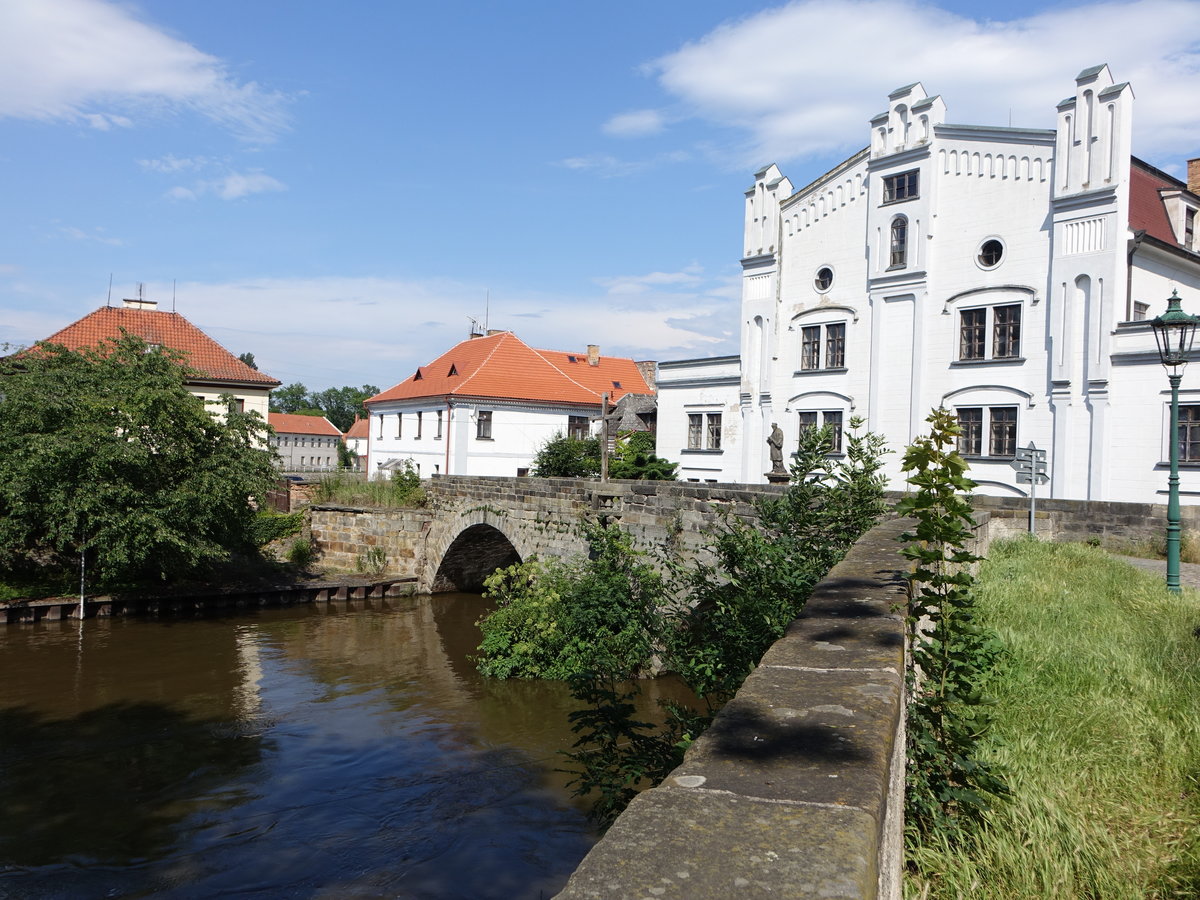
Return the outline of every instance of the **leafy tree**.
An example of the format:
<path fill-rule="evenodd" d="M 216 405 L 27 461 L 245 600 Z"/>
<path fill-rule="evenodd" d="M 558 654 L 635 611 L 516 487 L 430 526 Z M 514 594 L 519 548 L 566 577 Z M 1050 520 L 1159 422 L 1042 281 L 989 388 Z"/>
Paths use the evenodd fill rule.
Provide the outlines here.
<path fill-rule="evenodd" d="M 301 383 L 293 383 L 272 391 L 270 399 L 270 411 L 278 413 L 292 414 L 311 406 L 308 400 L 308 389 Z"/>
<path fill-rule="evenodd" d="M 149 347 L 142 339 L 126 334 L 97 347 L 73 351 L 47 343 L 0 363 L 0 569 L 11 571 L 74 567 L 85 552 L 91 580 L 109 588 L 165 580 L 197 571 L 207 563 L 226 557 L 229 550 L 251 545 L 256 515 L 250 501 L 263 499 L 277 481 L 271 453 L 266 447 L 267 426 L 259 414 L 238 412 L 232 401 L 219 420 L 184 386 L 188 371 L 173 350 Z"/>
<path fill-rule="evenodd" d="M 238 359 L 251 368 L 257 370 L 257 367 L 254 354 L 249 352 L 246 352 L 239 355 Z"/>
<path fill-rule="evenodd" d="M 271 398 L 271 412 L 324 416 L 342 432 L 346 432 L 357 418 L 366 418 L 368 414 L 364 405 L 364 400 L 379 393 L 379 387 L 367 384 L 357 388 L 348 386 L 310 393 L 302 383 L 295 383 L 273 391 Z"/>
<path fill-rule="evenodd" d="M 569 437 L 560 432 L 545 442 L 533 459 L 531 470 L 535 477 L 594 477 L 600 473 L 600 439 L 592 437 L 581 439 Z"/>
<path fill-rule="evenodd" d="M 634 432 L 619 442 L 616 452 L 609 465 L 609 474 L 611 478 L 638 480 L 675 480 L 678 464 L 670 462 L 655 455 L 655 438 L 651 432 Z"/>

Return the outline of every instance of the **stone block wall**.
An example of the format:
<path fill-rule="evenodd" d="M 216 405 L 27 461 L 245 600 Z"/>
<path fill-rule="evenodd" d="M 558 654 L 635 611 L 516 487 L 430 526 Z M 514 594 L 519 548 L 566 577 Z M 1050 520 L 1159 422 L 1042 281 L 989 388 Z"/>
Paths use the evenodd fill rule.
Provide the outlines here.
<path fill-rule="evenodd" d="M 425 538 L 433 518 L 432 512 L 425 509 L 369 510 L 328 506 L 313 508 L 311 522 L 312 537 L 317 548 L 319 562 L 328 569 L 349 572 L 356 571 L 359 557 L 373 548 L 381 548 L 387 557 L 386 575 L 417 578 L 425 561 Z"/>

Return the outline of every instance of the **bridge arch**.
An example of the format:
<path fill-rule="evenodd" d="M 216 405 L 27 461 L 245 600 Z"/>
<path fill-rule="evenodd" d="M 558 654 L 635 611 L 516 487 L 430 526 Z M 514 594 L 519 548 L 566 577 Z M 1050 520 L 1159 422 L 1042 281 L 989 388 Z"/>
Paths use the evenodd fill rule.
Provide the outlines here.
<path fill-rule="evenodd" d="M 468 526 L 457 535 L 442 554 L 432 580 L 431 592 L 478 592 L 483 590 L 483 580 L 499 568 L 521 563 L 522 557 L 507 536 L 495 526 L 483 522 Z"/>

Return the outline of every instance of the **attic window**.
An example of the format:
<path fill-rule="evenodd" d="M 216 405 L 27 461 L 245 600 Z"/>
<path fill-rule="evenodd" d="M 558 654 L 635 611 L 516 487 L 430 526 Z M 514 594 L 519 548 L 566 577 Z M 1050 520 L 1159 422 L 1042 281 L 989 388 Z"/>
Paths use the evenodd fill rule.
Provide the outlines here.
<path fill-rule="evenodd" d="M 455 365 L 453 362 L 448 373 L 448 377 L 456 376 L 459 374 Z"/>
<path fill-rule="evenodd" d="M 577 357 L 573 355 L 568 355 L 567 360 L 568 358 L 568 362 L 573 363 L 577 363 L 578 361 Z"/>
<path fill-rule="evenodd" d="M 613 388 L 620 389 L 622 386 L 620 381 L 612 381 L 612 384 Z"/>
<path fill-rule="evenodd" d="M 418 381 L 423 379 L 422 371 L 418 368 L 415 373 L 413 380 Z"/>

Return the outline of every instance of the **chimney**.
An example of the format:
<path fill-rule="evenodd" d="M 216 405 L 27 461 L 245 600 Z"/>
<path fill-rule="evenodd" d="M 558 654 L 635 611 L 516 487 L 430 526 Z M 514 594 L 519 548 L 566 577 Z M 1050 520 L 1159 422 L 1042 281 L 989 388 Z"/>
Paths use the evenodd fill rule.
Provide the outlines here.
<path fill-rule="evenodd" d="M 1200 195 L 1200 158 L 1187 160 L 1187 178 L 1188 190 L 1194 194 Z"/>
<path fill-rule="evenodd" d="M 587 348 L 588 364 L 594 367 L 599 365 L 599 346 L 594 344 L 588 344 Z"/>

